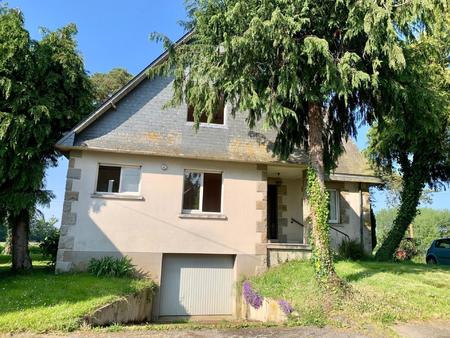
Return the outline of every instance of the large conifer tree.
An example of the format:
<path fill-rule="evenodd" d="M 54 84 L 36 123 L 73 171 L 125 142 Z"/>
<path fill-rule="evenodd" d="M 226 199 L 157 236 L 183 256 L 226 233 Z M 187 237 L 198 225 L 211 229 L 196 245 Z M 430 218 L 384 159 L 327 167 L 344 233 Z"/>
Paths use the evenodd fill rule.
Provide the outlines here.
<path fill-rule="evenodd" d="M 369 133 L 368 155 L 377 168 L 386 173 L 399 173 L 401 178 L 400 203 L 393 225 L 376 253 L 376 258 L 380 260 L 392 260 L 397 249 L 408 228 L 415 218 L 422 193 L 426 184 L 435 189 L 449 183 L 450 177 L 450 75 L 449 67 L 450 36 L 444 16 L 442 19 L 442 34 L 432 37 L 422 34 L 417 42 L 409 44 L 405 49 L 406 66 L 401 72 L 380 74 L 379 98 L 376 102 L 377 110 L 385 112 L 384 117 L 377 122 Z"/>
<path fill-rule="evenodd" d="M 92 104 L 91 85 L 81 58 L 76 49 L 75 35 L 76 27 L 72 24 L 54 32 L 44 31 L 42 40 L 38 41 L 32 40 L 24 27 L 24 18 L 19 11 L 0 6 L 0 216 L 6 216 L 11 227 L 12 249 L 12 268 L 17 271 L 30 269 L 32 265 L 28 249 L 29 227 L 30 217 L 34 210 L 37 202 L 47 202 L 51 196 L 44 188 L 43 183 L 46 167 L 56 164 L 58 154 L 53 146 L 57 140 L 85 114 L 89 112 Z"/>
<path fill-rule="evenodd" d="M 212 116 L 222 94 L 235 112 L 247 114 L 248 125 L 253 128 L 257 120 L 263 119 L 265 126 L 278 130 L 275 151 L 284 159 L 297 148 L 303 148 L 309 153 L 310 165 L 307 194 L 312 213 L 313 256 L 317 275 L 327 285 L 340 282 L 335 272 L 329 242 L 327 195 L 324 182 L 326 173 L 334 167 L 343 147 L 343 140 L 356 134 L 356 124 L 358 120 L 372 122 L 375 116 L 372 103 L 373 94 L 377 89 L 379 72 L 385 68 L 395 72 L 405 68 L 403 46 L 413 39 L 418 29 L 431 32 L 435 8 L 446 2 L 423 0 L 330 0 L 320 1 L 298 0 L 194 0 L 187 3 L 191 19 L 187 25 L 196 31 L 189 43 L 176 47 L 161 35 L 170 51 L 170 59 L 157 70 L 162 73 L 175 75 L 172 105 L 186 101 L 194 106 L 197 119 L 204 112 Z"/>

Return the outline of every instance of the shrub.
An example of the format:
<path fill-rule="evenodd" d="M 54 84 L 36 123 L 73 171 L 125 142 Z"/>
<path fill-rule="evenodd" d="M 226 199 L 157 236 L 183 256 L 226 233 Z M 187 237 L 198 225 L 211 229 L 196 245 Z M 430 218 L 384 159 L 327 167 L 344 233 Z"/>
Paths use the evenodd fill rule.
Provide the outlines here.
<path fill-rule="evenodd" d="M 396 251 L 394 255 L 394 259 L 397 261 L 408 261 L 415 257 L 418 253 L 417 244 L 415 240 L 411 238 L 406 238 L 401 241 L 399 247 Z"/>
<path fill-rule="evenodd" d="M 44 216 L 38 213 L 30 220 L 30 231 L 29 235 L 30 241 L 41 242 L 47 237 L 52 236 L 56 229 L 55 224 L 57 223 L 57 219 L 53 217 L 47 221 Z"/>
<path fill-rule="evenodd" d="M 354 240 L 343 240 L 339 246 L 338 251 L 340 258 L 354 260 L 358 260 L 363 259 L 365 254 L 361 245 L 358 241 Z"/>
<path fill-rule="evenodd" d="M 284 300 L 280 300 L 279 299 L 278 304 L 283 312 L 287 315 L 290 315 L 294 310 L 290 303 L 288 301 Z"/>
<path fill-rule="evenodd" d="M 88 270 L 90 273 L 98 277 L 100 276 L 121 277 L 132 277 L 135 273 L 135 268 L 130 258 L 126 256 L 121 258 L 116 258 L 108 256 L 98 259 L 92 258 L 89 263 Z"/>
<path fill-rule="evenodd" d="M 248 281 L 244 281 L 242 288 L 242 293 L 244 298 L 247 303 L 253 307 L 253 308 L 258 309 L 262 306 L 263 300 L 264 298 L 253 290 L 253 289 Z"/>
<path fill-rule="evenodd" d="M 48 234 L 40 244 L 39 246 L 42 251 L 43 256 L 48 259 L 50 260 L 50 265 L 54 265 L 56 264 L 56 260 L 59 240 L 60 234 L 59 230 L 56 229 L 49 234 Z"/>

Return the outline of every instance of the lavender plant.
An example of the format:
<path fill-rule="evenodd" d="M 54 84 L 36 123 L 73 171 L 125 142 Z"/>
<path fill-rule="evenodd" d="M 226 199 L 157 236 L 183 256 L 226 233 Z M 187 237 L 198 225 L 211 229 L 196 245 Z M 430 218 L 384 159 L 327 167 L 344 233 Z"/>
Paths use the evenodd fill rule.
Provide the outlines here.
<path fill-rule="evenodd" d="M 294 310 L 290 303 L 288 301 L 284 300 L 279 300 L 278 303 L 283 312 L 287 315 L 290 315 L 293 311 Z"/>
<path fill-rule="evenodd" d="M 242 289 L 242 293 L 246 302 L 252 306 L 253 308 L 258 309 L 262 306 L 262 303 L 264 298 L 260 295 L 255 292 L 248 281 L 244 281 Z"/>

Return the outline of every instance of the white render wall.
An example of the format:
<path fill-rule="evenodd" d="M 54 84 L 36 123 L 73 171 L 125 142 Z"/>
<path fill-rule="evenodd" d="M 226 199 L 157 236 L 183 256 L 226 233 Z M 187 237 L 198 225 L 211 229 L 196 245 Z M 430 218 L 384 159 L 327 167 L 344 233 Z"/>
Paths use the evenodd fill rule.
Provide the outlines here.
<path fill-rule="evenodd" d="M 359 183 L 353 182 L 326 182 L 326 187 L 330 189 L 336 189 L 340 195 L 339 222 L 334 224 L 329 224 L 333 227 L 347 234 L 351 240 L 361 241 L 361 220 L 360 216 L 362 212 L 361 207 L 361 202 L 363 203 L 363 207 L 368 209 L 370 213 L 370 206 L 366 196 L 368 196 L 368 187 L 363 184 L 362 191 Z M 368 223 L 364 214 L 363 236 L 364 238 L 364 249 L 369 254 L 372 250 L 372 245 L 370 235 L 370 220 Z M 340 243 L 346 237 L 341 234 L 331 229 L 330 230 L 330 235 L 331 245 L 334 250 L 337 250 Z M 309 207 L 306 198 L 303 201 L 303 217 L 304 224 L 308 224 L 308 218 L 310 215 Z"/>
<path fill-rule="evenodd" d="M 81 179 L 73 181 L 72 191 L 79 191 L 78 201 L 72 203 L 72 212 L 77 214 L 76 224 L 73 228 L 74 242 L 73 251 L 132 252 L 251 254 L 255 253 L 257 211 L 255 205 L 258 178 L 256 165 L 182 159 L 93 152 L 83 152 L 83 156 L 77 160 L 76 168 L 81 169 Z M 184 169 L 223 170 L 223 213 L 228 220 L 208 219 L 180 219 L 182 203 L 183 175 Z M 128 200 L 116 200 L 92 197 L 95 188 L 98 163 L 133 165 L 142 165 L 141 191 L 144 201 Z M 165 171 L 161 169 L 162 163 L 169 168 Z"/>

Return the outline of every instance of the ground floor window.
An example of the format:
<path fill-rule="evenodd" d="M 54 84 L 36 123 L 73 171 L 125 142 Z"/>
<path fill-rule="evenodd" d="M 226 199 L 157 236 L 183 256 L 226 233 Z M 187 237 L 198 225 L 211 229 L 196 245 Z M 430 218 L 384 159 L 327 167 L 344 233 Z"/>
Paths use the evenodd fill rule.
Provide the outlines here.
<path fill-rule="evenodd" d="M 103 193 L 139 193 L 139 188 L 141 168 L 136 166 L 102 165 L 104 164 L 100 164 L 98 170 L 97 184 L 96 188 L 96 192 Z"/>
<path fill-rule="evenodd" d="M 222 173 L 218 172 L 205 172 L 185 170 L 184 175 L 183 202 L 183 212 L 221 212 L 222 198 Z"/>
<path fill-rule="evenodd" d="M 328 189 L 329 197 L 329 222 L 332 223 L 339 223 L 339 193 L 338 191 L 334 189 L 330 189 L 329 191 Z"/>

